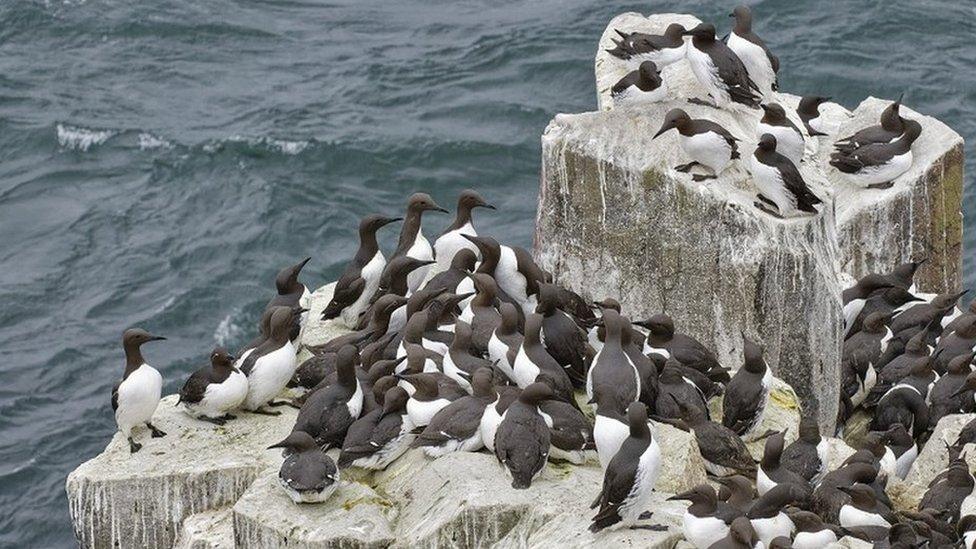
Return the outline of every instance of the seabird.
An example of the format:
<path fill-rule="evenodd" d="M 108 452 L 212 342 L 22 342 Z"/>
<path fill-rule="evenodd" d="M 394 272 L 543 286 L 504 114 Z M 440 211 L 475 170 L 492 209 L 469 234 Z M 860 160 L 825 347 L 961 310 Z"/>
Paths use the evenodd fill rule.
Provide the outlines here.
<path fill-rule="evenodd" d="M 751 78 L 747 69 L 743 62 L 729 46 L 716 39 L 714 25 L 703 23 L 683 33 L 692 36 L 692 41 L 687 46 L 686 57 L 694 73 L 700 84 L 712 98 L 718 108 L 724 108 L 733 103 L 743 104 L 752 108 L 758 108 L 761 100 L 761 90 Z"/>
<path fill-rule="evenodd" d="M 752 29 L 752 16 L 751 11 L 747 6 L 739 5 L 728 15 L 735 18 L 735 24 L 726 41 L 727 46 L 740 59 L 753 83 L 762 95 L 768 95 L 777 90 L 777 75 L 779 67 L 779 59 L 771 53 L 765 43 Z"/>
<path fill-rule="evenodd" d="M 614 106 L 630 104 L 652 103 L 665 101 L 668 97 L 668 90 L 667 86 L 661 77 L 661 72 L 653 61 L 643 61 L 636 70 L 629 72 L 611 87 L 611 95 Z"/>
<path fill-rule="evenodd" d="M 704 374 L 714 381 L 725 382 L 730 380 L 726 370 L 719 363 L 716 355 L 695 338 L 675 331 L 673 320 L 666 314 L 661 313 L 652 316 L 646 320 L 633 322 L 637 325 L 648 329 L 647 344 L 653 353 L 661 353 L 662 349 L 667 351 L 667 356 L 672 357 L 680 363 Z"/>
<path fill-rule="evenodd" d="M 876 292 L 867 298 L 862 309 L 859 314 L 854 320 L 848 336 L 861 330 L 864 319 L 871 313 L 878 313 L 891 316 L 899 315 L 914 303 L 925 301 L 896 284 L 896 285 Z M 906 332 L 902 335 L 910 336 L 912 332 Z M 892 358 L 898 354 L 890 354 Z M 897 333 L 892 329 L 893 335 Z M 903 340 L 899 339 L 899 345 Z"/>
<path fill-rule="evenodd" d="M 878 501 L 874 489 L 862 483 L 858 483 L 850 487 L 841 486 L 837 488 L 849 496 L 850 502 L 843 505 L 839 513 L 839 523 L 841 527 L 848 528 L 871 526 L 878 526 L 884 528 L 889 528 L 898 521 L 890 509 L 882 503 Z"/>
<path fill-rule="evenodd" d="M 904 480 L 918 455 L 918 446 L 911 434 L 900 424 L 895 424 L 884 433 L 884 441 L 887 448 L 892 452 L 896 459 L 895 466 L 895 473 L 900 479 Z"/>
<path fill-rule="evenodd" d="M 450 212 L 440 206 L 426 193 L 417 192 L 410 196 L 397 247 L 392 258 L 407 256 L 422 261 L 428 261 L 433 262 L 434 258 L 432 246 L 423 234 L 421 225 L 423 212 L 427 211 Z M 407 278 L 407 285 L 410 292 L 417 290 L 425 279 L 430 268 L 428 263 L 410 272 Z"/>
<path fill-rule="evenodd" d="M 472 333 L 470 325 L 460 320 L 455 324 L 454 338 L 447 352 L 444 356 L 442 364 L 442 371 L 467 390 L 472 390 L 471 379 L 474 373 L 483 368 L 491 371 L 492 363 L 478 356 L 471 355 L 472 341 L 471 337 Z"/>
<path fill-rule="evenodd" d="M 742 473 L 751 476 L 756 470 L 755 463 L 742 439 L 731 430 L 718 423 L 708 420 L 704 414 L 683 402 L 677 401 L 678 406 L 681 410 L 682 419 L 695 437 L 707 471 L 716 476 L 725 476 L 737 473 Z"/>
<path fill-rule="evenodd" d="M 268 415 L 279 415 L 280 412 L 263 410 L 264 405 L 277 405 L 271 401 L 287 386 L 297 368 L 296 351 L 289 338 L 295 315 L 292 308 L 283 306 L 274 309 L 270 322 L 270 334 L 267 340 L 254 350 L 239 368 L 248 378 L 248 394 L 241 407 L 253 413 Z"/>
<path fill-rule="evenodd" d="M 781 431 L 768 437 L 765 441 L 763 455 L 757 471 L 756 485 L 759 495 L 763 496 L 775 487 L 781 484 L 794 484 L 802 487 L 807 485 L 807 480 L 783 465 L 781 459 L 785 443 L 785 431 Z"/>
<path fill-rule="evenodd" d="M 535 382 L 541 382 L 550 387 L 553 397 L 577 407 L 572 383 L 566 372 L 550 354 L 543 345 L 541 339 L 541 333 L 543 321 L 542 315 L 534 313 L 526 317 L 525 332 L 522 345 L 517 353 L 513 367 L 514 380 L 518 386 L 524 388 Z"/>
<path fill-rule="evenodd" d="M 935 367 L 937 371 L 941 372 L 945 371 L 946 364 L 956 357 L 966 355 L 976 347 L 976 317 L 968 319 L 960 324 L 955 331 L 939 339 L 933 352 L 933 356 L 935 360 Z"/>
<path fill-rule="evenodd" d="M 467 189 L 460 194 L 457 205 L 456 216 L 454 220 L 435 241 L 434 248 L 438 271 L 447 270 L 452 264 L 455 256 L 462 248 L 477 252 L 477 248 L 468 240 L 462 237 L 463 234 L 477 236 L 477 232 L 473 226 L 472 209 L 479 207 L 495 210 L 495 206 L 488 203 L 475 190 Z"/>
<path fill-rule="evenodd" d="M 740 158 L 737 143 L 738 139 L 722 126 L 710 120 L 704 119 L 693 119 L 682 109 L 676 108 L 668 111 L 661 127 L 652 139 L 655 139 L 672 128 L 679 132 L 679 146 L 692 161 L 675 167 L 676 171 L 687 172 L 697 165 L 701 165 L 713 171 L 711 175 L 693 174 L 692 179 L 697 182 L 717 178 L 731 160 Z"/>
<path fill-rule="evenodd" d="M 501 323 L 492 334 L 488 346 L 489 359 L 514 383 L 514 372 L 513 365 L 523 342 L 523 337 L 518 328 L 518 312 L 514 305 L 507 303 L 500 303 L 499 308 Z"/>
<path fill-rule="evenodd" d="M 595 412 L 593 431 L 594 445 L 596 449 L 601 466 L 605 470 L 629 433 L 626 417 L 626 410 L 631 401 L 622 402 L 618 393 L 608 390 L 607 386 L 598 386 L 590 403 L 594 404 Z"/>
<path fill-rule="evenodd" d="M 191 375 L 180 390 L 178 404 L 182 402 L 188 414 L 196 418 L 222 426 L 227 420 L 236 419 L 230 412 L 238 408 L 247 396 L 248 390 L 248 381 L 246 376 L 234 366 L 235 359 L 223 347 L 217 347 L 211 352 L 210 365 L 199 369 Z"/>
<path fill-rule="evenodd" d="M 821 437 L 816 417 L 809 415 L 802 415 L 799 423 L 798 438 L 783 450 L 780 460 L 782 466 L 796 473 L 815 486 L 826 472 L 827 462 L 828 441 Z"/>
<path fill-rule="evenodd" d="M 913 371 L 920 367 L 919 361 L 925 360 L 928 371 L 932 371 L 934 378 L 938 377 L 931 368 L 932 361 L 929 357 L 930 348 L 925 342 L 925 332 L 919 332 L 907 341 L 903 349 L 902 353 L 883 366 L 877 373 L 877 383 L 864 402 L 865 406 L 876 406 L 878 401 L 895 385 L 911 375 Z M 927 387 L 925 391 L 926 398 L 931 388 Z M 933 379 L 933 384 L 937 379 Z"/>
<path fill-rule="evenodd" d="M 667 360 L 658 378 L 658 395 L 655 402 L 655 413 L 659 418 L 681 419 L 681 409 L 676 402 L 680 402 L 697 409 L 699 413 L 710 419 L 710 414 L 705 396 L 699 387 L 687 377 L 683 375 L 680 363 L 672 358 Z"/>
<path fill-rule="evenodd" d="M 586 333 L 582 330 L 571 315 L 560 308 L 560 288 L 554 284 L 543 283 L 539 285 L 538 303 L 535 312 L 542 315 L 542 341 L 547 351 L 566 372 L 575 387 L 584 387 L 586 379 L 586 364 L 593 351 L 588 345 Z"/>
<path fill-rule="evenodd" d="M 355 347 L 348 345 L 339 350 L 336 363 L 337 383 L 316 390 L 307 398 L 299 411 L 293 430 L 305 432 L 312 436 L 323 449 L 341 445 L 350 426 L 361 415 L 364 397 L 362 387 L 356 375 L 358 354 Z"/>
<path fill-rule="evenodd" d="M 720 484 L 718 492 L 718 497 L 719 501 L 723 501 L 735 507 L 744 513 L 748 511 L 756 500 L 757 494 L 752 481 L 741 475 L 736 474 L 726 477 L 717 478 L 713 479 Z"/>
<path fill-rule="evenodd" d="M 429 268 L 434 262 L 433 260 L 422 260 L 407 256 L 399 256 L 391 259 L 381 275 L 378 291 L 374 296 L 374 301 L 385 295 L 392 294 L 411 298 L 414 290 L 409 287 L 410 278 L 420 270 Z M 408 319 L 406 304 L 393 311 L 388 322 L 387 333 L 395 332 L 401 329 Z M 428 297 L 435 293 L 432 291 L 424 294 Z M 360 326 L 367 317 L 364 315 L 361 321 Z M 371 314 L 371 307 L 367 314 Z"/>
<path fill-rule="evenodd" d="M 288 266 L 281 269 L 276 276 L 275 282 L 277 295 L 270 300 L 265 307 L 265 310 L 280 306 L 294 307 L 306 304 L 310 297 L 310 293 L 307 287 L 297 279 L 303 268 L 312 258 L 307 256 L 305 259 L 294 265 Z"/>
<path fill-rule="evenodd" d="M 269 449 L 282 448 L 288 453 L 278 473 L 279 482 L 290 498 L 296 503 L 317 503 L 326 501 L 335 491 L 339 483 L 339 472 L 333 460 L 321 450 L 310 435 L 301 431 L 294 431 L 282 441 L 268 447 Z"/>
<path fill-rule="evenodd" d="M 458 291 L 459 286 L 466 281 L 470 284 L 469 274 L 473 272 L 476 267 L 478 256 L 478 252 L 467 248 L 462 248 L 455 253 L 449 268 L 435 275 L 424 285 L 424 289 L 443 289 L 449 292 L 456 293 L 465 293 Z"/>
<path fill-rule="evenodd" d="M 893 287 L 894 283 L 887 277 L 881 274 L 871 273 L 858 280 L 853 286 L 842 291 L 843 312 L 845 320 L 845 338 L 851 334 L 855 321 L 863 309 L 867 299 L 878 291 Z"/>
<path fill-rule="evenodd" d="M 717 500 L 715 491 L 710 485 L 702 484 L 690 490 L 672 496 L 667 500 L 688 501 L 692 502 L 682 517 L 682 531 L 684 538 L 697 548 L 704 549 L 708 548 L 726 536 L 734 520 L 741 517 L 745 518 L 744 513 L 731 505 Z"/>
<path fill-rule="evenodd" d="M 344 468 L 352 466 L 372 470 L 383 470 L 408 449 L 415 436 L 412 432 L 414 426 L 410 421 L 406 411 L 406 406 L 409 396 L 403 388 L 396 386 L 385 389 L 382 406 L 370 412 L 354 422 L 348 429 L 338 461 L 339 467 Z"/>
<path fill-rule="evenodd" d="M 802 161 L 805 147 L 803 134 L 787 116 L 785 110 L 777 103 L 772 103 L 761 104 L 764 114 L 757 125 L 756 136 L 761 137 L 765 134 L 773 135 L 776 140 L 776 150 L 791 161 L 795 166 L 799 166 Z"/>
<path fill-rule="evenodd" d="M 744 364 L 734 375 L 726 388 L 723 398 L 723 411 L 722 424 L 740 436 L 747 437 L 754 433 L 760 423 L 768 401 L 773 376 L 763 357 L 763 351 L 761 347 L 743 335 Z"/>
<path fill-rule="evenodd" d="M 545 466 L 550 446 L 550 434 L 549 427 L 537 407 L 541 402 L 552 397 L 552 392 L 548 385 L 541 383 L 533 383 L 522 390 L 518 398 L 507 408 L 497 429 L 494 442 L 496 459 L 503 464 L 513 479 L 512 487 L 516 489 L 528 489 L 533 479 L 539 475 Z"/>
<path fill-rule="evenodd" d="M 791 217 L 801 212 L 811 214 L 818 213 L 815 206 L 822 202 L 810 189 L 793 162 L 777 150 L 777 138 L 767 133 L 762 135 L 752 158 L 752 169 L 753 181 L 760 192 L 758 196 L 760 202 L 755 203 L 757 208 L 777 217 Z M 773 206 L 775 210 L 769 208 Z"/>
<path fill-rule="evenodd" d="M 639 401 L 643 402 L 650 410 L 655 410 L 659 394 L 658 379 L 659 375 L 658 366 L 654 361 L 643 353 L 643 348 L 645 344 L 645 338 L 641 332 L 636 329 L 632 323 L 624 317 L 621 335 L 621 346 L 625 354 L 635 366 L 640 380 L 640 390 Z M 585 357 L 594 356 L 594 352 L 583 340 Z M 585 380 L 585 362 L 582 366 L 584 382 Z"/>
<path fill-rule="evenodd" d="M 474 297 L 462 311 L 459 320 L 470 324 L 473 332 L 472 338 L 473 348 L 482 353 L 488 352 L 488 345 L 492 334 L 501 323 L 501 317 L 496 305 L 498 290 L 495 280 L 489 275 L 482 273 L 475 273 L 470 275 L 473 282 L 476 293 Z"/>
<path fill-rule="evenodd" d="M 363 328 L 338 336 L 321 345 L 305 345 L 306 349 L 316 355 L 321 355 L 338 352 L 340 348 L 348 344 L 363 348 L 367 345 L 381 339 L 388 331 L 390 319 L 394 311 L 404 306 L 408 302 L 404 296 L 395 294 L 387 294 L 378 298 L 370 307 L 367 313 L 368 321 Z"/>
<path fill-rule="evenodd" d="M 568 403 L 558 400 L 550 399 L 542 402 L 539 407 L 540 411 L 550 424 L 551 445 L 549 459 L 565 461 L 578 465 L 585 463 L 590 452 L 596 448 L 593 439 L 593 429 L 586 417 L 580 410 Z"/>
<path fill-rule="evenodd" d="M 934 344 L 936 339 L 940 337 L 943 331 L 942 324 L 945 317 L 953 312 L 959 299 L 969 291 L 965 290 L 960 292 L 945 293 L 936 295 L 931 301 L 917 303 L 898 313 L 891 323 L 891 330 L 898 338 L 906 341 L 920 331 L 925 331 L 925 343 Z"/>
<path fill-rule="evenodd" d="M 790 536 L 794 528 L 794 524 L 785 511 L 787 506 L 801 501 L 806 498 L 809 488 L 803 484 L 784 483 L 776 485 L 759 497 L 750 509 L 747 515 L 759 539 L 763 544 L 768 545 L 774 538 L 782 536 Z"/>
<path fill-rule="evenodd" d="M 636 402 L 630 404 L 627 410 L 627 417 L 629 428 L 629 435 L 606 468 L 601 491 L 592 508 L 599 506 L 599 511 L 592 519 L 590 531 L 597 532 L 612 526 L 629 527 L 635 526 L 639 518 L 646 510 L 659 473 L 661 458 L 661 451 L 657 441 L 652 436 L 647 421 L 647 410 L 643 403 Z"/>
<path fill-rule="evenodd" d="M 126 359 L 126 363 L 122 379 L 113 386 L 111 403 L 119 429 L 127 439 L 132 453 L 139 451 L 142 445 L 134 441 L 131 430 L 138 425 L 145 425 L 151 432 L 153 438 L 163 437 L 167 434 L 152 425 L 151 420 L 161 398 L 162 377 L 158 371 L 147 363 L 141 354 L 141 345 L 150 341 L 164 340 L 165 337 L 154 335 L 140 328 L 130 328 L 123 333 L 122 341 Z"/>
<path fill-rule="evenodd" d="M 353 258 L 346 266 L 334 288 L 333 297 L 322 312 L 322 319 L 327 320 L 339 317 L 347 327 L 353 328 L 359 324 L 359 318 L 367 309 L 373 296 L 378 289 L 380 277 L 386 265 L 386 260 L 377 242 L 376 234 L 379 229 L 403 218 L 390 218 L 375 214 L 362 218 L 359 225 L 359 247 Z"/>
<path fill-rule="evenodd" d="M 838 540 L 834 525 L 827 525 L 817 513 L 801 510 L 790 510 L 788 514 L 796 529 L 792 543 L 794 549 L 821 549 Z"/>
<path fill-rule="evenodd" d="M 414 373 L 406 375 L 398 375 L 398 378 L 409 383 L 415 389 L 408 400 L 406 408 L 410 420 L 415 427 L 424 427 L 429 424 L 434 415 L 443 408 L 450 404 L 451 400 L 439 394 L 439 388 L 437 378 L 433 373 Z"/>
<path fill-rule="evenodd" d="M 499 288 L 518 303 L 526 315 L 533 312 L 537 304 L 537 296 L 539 289 L 539 284 L 547 281 L 548 275 L 537 265 L 528 251 L 521 247 L 500 245 L 499 258 L 493 276 Z"/>
<path fill-rule="evenodd" d="M 476 452 L 484 446 L 480 430 L 480 424 L 486 407 L 498 397 L 493 385 L 491 368 L 483 367 L 474 372 L 471 383 L 473 394 L 454 401 L 437 412 L 411 446 L 415 448 L 422 448 L 426 455 L 435 458 L 454 452 Z"/>
<path fill-rule="evenodd" d="M 950 450 L 950 461 L 946 469 L 941 472 L 932 480 L 918 506 L 918 510 L 929 509 L 941 511 L 954 523 L 960 519 L 960 512 L 963 501 L 973 493 L 976 486 L 976 480 L 970 471 L 965 457 L 956 453 L 959 449 Z"/>
<path fill-rule="evenodd" d="M 894 425 L 901 425 L 916 437 L 920 437 L 929 428 L 929 412 L 926 400 L 927 395 L 920 392 L 918 388 L 906 383 L 899 383 L 894 386 L 880 399 L 870 424 L 871 429 L 877 431 L 886 431 Z"/>
<path fill-rule="evenodd" d="M 861 330 L 844 341 L 842 349 L 841 368 L 841 380 L 842 390 L 855 407 L 860 405 L 874 386 L 877 379 L 875 365 L 885 349 L 887 342 L 891 337 L 891 331 L 885 324 L 890 320 L 890 316 L 879 313 L 872 313 L 866 317 Z"/>
<path fill-rule="evenodd" d="M 681 24 L 673 23 L 668 25 L 663 35 L 653 35 L 639 32 L 627 33 L 614 29 L 621 40 L 614 40 L 615 47 L 606 51 L 615 57 L 627 61 L 642 62 L 648 60 L 661 67 L 677 62 L 685 58 L 685 46 L 684 33 L 686 29 Z"/>
<path fill-rule="evenodd" d="M 586 387 L 587 397 L 592 400 L 598 389 L 606 395 L 614 395 L 617 401 L 625 406 L 638 400 L 641 389 L 640 378 L 635 366 L 623 351 L 621 340 L 623 328 L 623 319 L 619 313 L 612 309 L 603 309 L 602 321 L 606 331 L 603 348 L 597 353 L 587 374 Z"/>
<path fill-rule="evenodd" d="M 889 143 L 875 143 L 862 146 L 847 154 L 834 154 L 829 163 L 843 173 L 847 174 L 852 181 L 860 186 L 872 189 L 886 189 L 891 187 L 895 179 L 909 170 L 912 164 L 913 158 L 911 147 L 920 135 L 922 130 L 921 124 L 913 120 L 905 120 L 905 132 L 896 141 Z"/>
<path fill-rule="evenodd" d="M 514 252 L 510 247 L 506 253 L 495 239 L 485 236 L 478 236 L 462 235 L 476 245 L 481 254 L 482 260 L 475 272 L 488 275 L 495 279 L 497 290 L 498 301 L 511 303 L 517 307 L 520 312 L 520 328 L 524 318 L 524 313 L 532 310 L 525 311 L 523 303 L 510 294 L 499 278 L 503 252 L 506 257 L 506 270 L 510 271 L 511 258 Z M 467 281 L 462 281 L 455 292 L 461 293 L 474 290 L 474 282 L 469 276 Z M 461 302 L 462 310 L 466 307 L 467 303 Z M 509 271 L 508 275 L 513 278 L 516 276 Z M 522 278 L 524 283 L 524 275 Z"/>
<path fill-rule="evenodd" d="M 865 128 L 848 137 L 838 139 L 835 145 L 836 153 L 849 154 L 861 147 L 873 144 L 887 144 L 897 139 L 904 133 L 906 128 L 905 124 L 907 120 L 900 116 L 901 95 L 898 100 L 894 101 L 882 111 L 880 118 L 880 124 Z"/>
<path fill-rule="evenodd" d="M 804 96 L 798 104 L 797 112 L 809 136 L 814 137 L 827 135 L 825 120 L 821 116 L 819 109 L 820 105 L 829 101 L 831 97 L 811 96 Z"/>
<path fill-rule="evenodd" d="M 521 392 L 517 387 L 509 386 L 496 386 L 497 398 L 492 402 L 486 406 L 479 427 L 483 442 L 485 446 L 490 452 L 494 453 L 494 446 L 495 436 L 498 426 L 501 422 L 502 416 L 510 404 L 516 400 Z"/>

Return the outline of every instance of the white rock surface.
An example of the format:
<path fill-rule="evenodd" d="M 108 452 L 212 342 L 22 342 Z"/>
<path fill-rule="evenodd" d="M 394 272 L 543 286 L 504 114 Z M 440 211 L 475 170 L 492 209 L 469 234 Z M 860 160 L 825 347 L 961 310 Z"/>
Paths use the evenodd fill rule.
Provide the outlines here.
<path fill-rule="evenodd" d="M 230 507 L 211 511 L 207 511 L 189 516 L 184 520 L 177 540 L 173 549 L 231 549 L 235 547 L 232 516 Z"/>
<path fill-rule="evenodd" d="M 102 454 L 82 464 L 67 477 L 66 490 L 76 537 L 82 547 L 173 547 L 185 518 L 198 513 L 228 507 L 234 504 L 261 471 L 280 464 L 280 454 L 265 449 L 288 433 L 295 420 L 296 410 L 280 406 L 281 416 L 271 417 L 239 412 L 239 418 L 220 427 L 191 418 L 175 406 L 177 395 L 169 395 L 161 401 L 152 422 L 168 435 L 158 439 L 140 439 L 144 446 L 140 452 L 131 455 L 125 438 L 118 432 Z"/>
<path fill-rule="evenodd" d="M 925 493 L 931 480 L 946 468 L 948 461 L 946 446 L 954 443 L 963 427 L 972 419 L 976 418 L 976 414 L 954 414 L 943 417 L 937 424 L 931 436 L 915 461 L 904 482 L 888 487 L 888 492 L 897 509 L 915 510 Z M 968 445 L 964 453 L 971 470 L 976 470 L 976 452 L 973 445 Z"/>

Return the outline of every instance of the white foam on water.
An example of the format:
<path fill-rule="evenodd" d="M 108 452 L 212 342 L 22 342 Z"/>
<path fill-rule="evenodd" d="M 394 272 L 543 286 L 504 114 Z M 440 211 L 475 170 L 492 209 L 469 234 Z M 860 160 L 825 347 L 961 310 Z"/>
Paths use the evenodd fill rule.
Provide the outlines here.
<path fill-rule="evenodd" d="M 58 142 L 61 147 L 65 149 L 81 151 L 83 152 L 88 150 L 93 146 L 102 144 L 112 137 L 116 135 L 117 132 L 109 130 L 96 130 L 82 127 L 63 124 L 58 124 L 56 128 Z"/>
<path fill-rule="evenodd" d="M 242 327 L 237 324 L 234 319 L 236 315 L 236 310 L 223 318 L 218 325 L 213 334 L 213 338 L 217 344 L 222 346 L 238 337 L 242 332 Z"/>
<path fill-rule="evenodd" d="M 171 143 L 148 132 L 139 133 L 138 139 L 139 147 L 143 151 L 157 149 L 169 149 L 173 147 Z"/>

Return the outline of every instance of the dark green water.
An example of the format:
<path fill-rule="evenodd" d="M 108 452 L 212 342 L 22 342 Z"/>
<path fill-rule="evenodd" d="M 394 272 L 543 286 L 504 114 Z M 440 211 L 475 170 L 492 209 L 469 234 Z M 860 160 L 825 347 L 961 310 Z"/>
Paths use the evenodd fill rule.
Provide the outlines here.
<path fill-rule="evenodd" d="M 355 219 L 369 211 L 398 212 L 406 194 L 424 188 L 449 207 L 460 189 L 474 186 L 501 210 L 479 218 L 479 229 L 506 241 L 531 246 L 538 178 L 541 132 L 554 113 L 593 110 L 595 103 L 592 61 L 598 37 L 611 17 L 623 11 L 690 11 L 727 29 L 731 3 L 697 2 L 427 2 L 164 0 L 10 0 L 0 3 L 0 386 L 0 547 L 55 547 L 73 544 L 63 487 L 66 473 L 101 450 L 115 430 L 108 394 L 123 365 L 118 340 L 122 329 L 138 324 L 171 339 L 146 351 L 150 361 L 161 370 L 171 393 L 217 342 L 235 347 L 249 337 L 278 267 L 312 254 L 306 280 L 313 287 L 334 278 L 355 247 Z M 976 135 L 976 12 L 969 2 L 770 2 L 755 3 L 758 31 L 782 59 L 780 81 L 783 91 L 829 95 L 852 108 L 867 94 L 892 98 L 905 90 L 908 105 L 947 122 L 971 141 Z M 428 233 L 449 221 L 430 216 Z M 966 214 L 974 214 L 972 192 L 966 192 Z"/>

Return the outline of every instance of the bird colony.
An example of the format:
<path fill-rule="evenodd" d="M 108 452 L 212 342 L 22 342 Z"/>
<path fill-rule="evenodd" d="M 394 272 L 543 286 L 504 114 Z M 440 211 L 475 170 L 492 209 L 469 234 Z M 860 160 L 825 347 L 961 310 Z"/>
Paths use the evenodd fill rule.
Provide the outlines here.
<path fill-rule="evenodd" d="M 213 349 L 208 364 L 187 377 L 176 404 L 194 418 L 218 425 L 246 419 L 249 414 L 277 415 L 279 405 L 300 408 L 293 428 L 272 445 L 285 455 L 278 476 L 282 490 L 297 504 L 319 504 L 345 488 L 341 480 L 351 469 L 385 470 L 410 448 L 420 448 L 431 461 L 456 452 L 492 453 L 514 490 L 529 490 L 548 462 L 599 463 L 604 479 L 590 506 L 574 511 L 589 525 L 594 545 L 607 529 L 664 530 L 650 504 L 663 458 L 657 434 L 664 423 L 692 434 L 710 481 L 669 497 L 688 504 L 679 525 L 685 541 L 695 548 L 820 548 L 847 537 L 883 547 L 972 547 L 976 536 L 974 481 L 963 446 L 976 442 L 976 422 L 966 425 L 954 440 L 933 437 L 933 429 L 946 415 L 975 411 L 976 309 L 959 310 L 960 293 L 929 295 L 918 293 L 912 279 L 922 259 L 861 278 L 843 293 L 845 331 L 838 432 L 822 433 L 816 418 L 804 414 L 794 435 L 762 428 L 775 380 L 764 359 L 762 343 L 743 332 L 738 363 L 720 364 L 714 353 L 662 313 L 631 319 L 613 298 L 590 303 L 553 280 L 524 248 L 502 244 L 475 229 L 473 211 L 494 208 L 478 192 L 467 190 L 458 197 L 454 221 L 431 243 L 423 233 L 426 214 L 446 211 L 424 192 L 409 196 L 404 216 L 365 215 L 358 226 L 359 248 L 343 272 L 321 317 L 348 330 L 325 343 L 302 344 L 310 293 L 299 278 L 309 259 L 281 269 L 255 338 L 233 355 L 223 348 Z M 668 111 L 658 135 L 674 130 L 691 162 L 677 167 L 704 184 L 735 160 L 747 162 L 757 189 L 755 207 L 778 217 L 814 214 L 820 201 L 800 176 L 806 140 L 818 139 L 818 97 L 804 97 L 797 114 L 804 129 L 793 124 L 781 105 L 763 100 L 777 87 L 778 61 L 752 28 L 750 9 L 738 6 L 728 38 L 719 40 L 714 25 L 669 26 L 662 36 L 622 32 L 611 54 L 634 69 L 611 89 L 614 102 L 655 102 L 666 96 L 660 67 L 686 58 L 715 109 L 763 108 L 756 151 L 739 151 L 737 137 L 708 118 L 691 118 L 681 108 Z M 884 187 L 911 165 L 911 146 L 921 126 L 899 116 L 899 102 L 893 102 L 874 125 L 837 142 L 830 163 L 861 186 Z M 162 378 L 142 357 L 141 346 L 163 338 L 134 327 L 123 334 L 126 368 L 111 397 L 116 420 L 134 455 L 148 438 L 167 436 L 151 422 L 161 396 Z M 895 511 L 887 487 L 908 476 L 923 447 L 945 454 L 945 468 L 926 486 L 916 509 Z M 859 430 L 853 454 L 828 468 L 827 440 L 844 434 Z M 384 254 L 376 234 L 393 223 L 402 223 L 396 250 Z M 750 453 L 746 441 L 765 445 L 758 463 Z"/>

